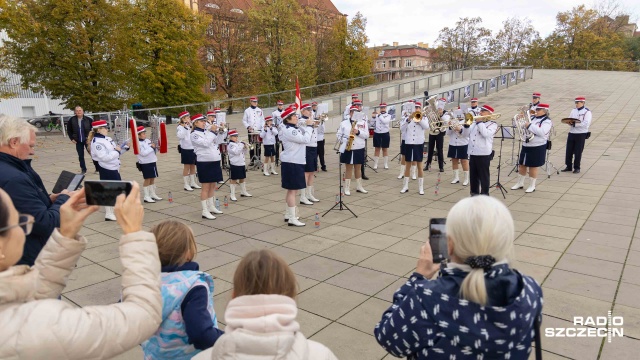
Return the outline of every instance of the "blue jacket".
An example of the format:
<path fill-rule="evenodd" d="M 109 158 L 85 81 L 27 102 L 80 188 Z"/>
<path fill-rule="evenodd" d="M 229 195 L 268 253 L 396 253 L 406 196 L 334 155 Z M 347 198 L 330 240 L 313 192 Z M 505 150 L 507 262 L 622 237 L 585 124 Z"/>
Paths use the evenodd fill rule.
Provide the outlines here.
<path fill-rule="evenodd" d="M 60 217 L 59 208 L 70 197 L 66 195 L 59 195 L 55 202 L 51 202 L 49 195 L 40 177 L 31 166 L 31 160 L 22 160 L 5 153 L 0 153 L 0 188 L 7 192 L 18 212 L 32 215 L 35 220 L 31 234 L 26 237 L 23 256 L 18 263 L 32 266 L 41 250 L 56 227 L 60 227 Z"/>
<path fill-rule="evenodd" d="M 374 331 L 376 339 L 385 350 L 396 357 L 407 357 L 411 359 L 448 359 L 452 358 L 517 359 L 528 359 L 531 347 L 535 317 L 541 315 L 542 305 L 542 290 L 535 280 L 509 268 L 507 264 L 493 266 L 489 271 L 485 272 L 485 279 L 488 295 L 488 305 L 484 306 L 459 298 L 460 285 L 468 273 L 462 270 L 443 266 L 437 279 L 429 280 L 416 273 L 394 294 L 392 306 L 386 311 Z"/>

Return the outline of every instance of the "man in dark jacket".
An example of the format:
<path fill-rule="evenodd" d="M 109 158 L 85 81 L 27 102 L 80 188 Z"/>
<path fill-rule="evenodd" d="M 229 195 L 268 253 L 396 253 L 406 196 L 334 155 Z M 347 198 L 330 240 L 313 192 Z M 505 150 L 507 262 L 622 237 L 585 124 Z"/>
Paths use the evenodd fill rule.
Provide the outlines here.
<path fill-rule="evenodd" d="M 31 234 L 26 237 L 24 252 L 19 264 L 33 265 L 39 253 L 49 238 L 55 228 L 60 226 L 60 218 L 59 207 L 69 199 L 69 192 L 65 190 L 60 194 L 48 194 L 40 177 L 31 166 L 31 157 L 34 153 L 36 140 L 35 127 L 22 119 L 1 115 L 0 120 L 0 178 L 0 188 L 6 191 L 11 198 L 16 208 L 20 213 L 32 215 L 35 220 Z"/>
<path fill-rule="evenodd" d="M 91 125 L 93 121 L 91 118 L 85 116 L 82 107 L 76 105 L 74 112 L 75 116 L 71 117 L 68 123 L 68 127 L 67 132 L 71 141 L 75 144 L 79 159 L 80 166 L 83 174 L 87 171 L 84 158 L 84 153 L 86 146 L 86 140 L 88 135 L 91 130 Z"/>

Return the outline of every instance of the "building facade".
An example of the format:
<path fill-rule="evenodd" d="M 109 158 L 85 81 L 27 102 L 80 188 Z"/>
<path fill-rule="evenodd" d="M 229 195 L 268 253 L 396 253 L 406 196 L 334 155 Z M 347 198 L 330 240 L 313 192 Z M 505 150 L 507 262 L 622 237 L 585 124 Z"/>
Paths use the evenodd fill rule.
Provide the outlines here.
<path fill-rule="evenodd" d="M 374 64 L 374 72 L 378 73 L 383 72 L 389 72 L 390 80 L 393 80 L 411 76 L 421 72 L 426 73 L 439 70 L 440 64 L 436 63 L 438 59 L 434 49 L 428 47 L 428 44 L 420 42 L 418 44 L 404 45 L 399 45 L 396 41 L 391 46 L 385 44 L 381 46 L 372 48 L 377 55 Z"/>

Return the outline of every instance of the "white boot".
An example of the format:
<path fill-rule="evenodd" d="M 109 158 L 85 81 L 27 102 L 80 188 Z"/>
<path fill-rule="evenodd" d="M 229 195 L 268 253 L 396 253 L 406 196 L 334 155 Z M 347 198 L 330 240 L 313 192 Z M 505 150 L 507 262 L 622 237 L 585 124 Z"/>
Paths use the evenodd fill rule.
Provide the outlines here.
<path fill-rule="evenodd" d="M 240 183 L 241 195 L 243 197 L 252 197 L 252 195 L 247 192 L 246 187 L 246 183 Z"/>
<path fill-rule="evenodd" d="M 211 214 L 208 207 L 208 200 L 201 200 L 202 210 L 202 218 L 213 220 L 217 218 Z"/>
<path fill-rule="evenodd" d="M 190 176 L 188 175 L 183 177 L 184 181 L 184 190 L 189 191 L 194 191 L 194 190 L 190 185 Z"/>
<path fill-rule="evenodd" d="M 409 187 L 409 177 L 404 177 L 403 187 L 400 192 L 402 193 L 406 193 L 408 191 Z"/>
<path fill-rule="evenodd" d="M 309 199 L 307 199 L 306 193 L 307 189 L 305 188 L 299 190 L 300 192 L 300 204 L 309 205 L 313 205 L 313 201 L 312 203 Z"/>
<path fill-rule="evenodd" d="M 530 178 L 531 182 L 530 181 L 530 186 L 528 188 L 525 192 L 526 193 L 531 193 L 535 191 L 536 178 Z"/>
<path fill-rule="evenodd" d="M 350 187 L 351 179 L 345 179 L 344 182 L 344 195 L 350 196 Z"/>
<path fill-rule="evenodd" d="M 357 190 L 355 191 L 362 193 L 367 193 L 369 192 L 365 190 L 362 185 L 362 178 L 357 178 L 359 179 L 356 179 L 357 186 Z"/>
<path fill-rule="evenodd" d="M 383 157 L 384 161 L 384 169 L 389 169 L 388 164 L 388 156 L 385 156 Z"/>
<path fill-rule="evenodd" d="M 207 199 L 209 207 L 208 208 L 211 213 L 218 214 L 222 214 L 224 213 L 220 210 L 216 208 L 215 203 L 215 196 L 211 198 Z"/>
<path fill-rule="evenodd" d="M 418 179 L 417 178 L 417 165 L 415 165 L 411 167 L 411 178 L 414 180 Z"/>
<path fill-rule="evenodd" d="M 424 178 L 419 178 L 418 181 L 419 193 L 420 195 L 424 195 Z"/>
<path fill-rule="evenodd" d="M 115 221 L 117 220 L 115 215 L 114 212 L 114 207 L 105 206 L 105 221 Z"/>
<path fill-rule="evenodd" d="M 452 171 L 454 172 L 454 177 L 452 181 L 451 180 L 451 184 L 455 184 L 460 182 L 459 175 L 459 170 L 456 169 Z"/>
<path fill-rule="evenodd" d="M 373 164 L 373 169 L 376 170 L 378 169 L 378 163 L 379 157 L 374 156 L 373 158 L 374 166 Z"/>
<path fill-rule="evenodd" d="M 150 196 L 150 190 L 148 185 L 147 187 L 143 187 L 143 191 L 144 195 L 143 200 L 145 202 L 151 203 L 155 203 L 155 199 L 154 201 Z"/>
<path fill-rule="evenodd" d="M 300 218 L 294 215 L 296 214 L 290 214 L 288 205 L 285 209 L 284 219 L 285 223 L 286 221 L 287 223 L 292 216 L 297 220 Z M 294 210 L 295 212 L 295 208 L 293 208 Z"/>
<path fill-rule="evenodd" d="M 296 226 L 300 227 L 301 226 L 305 226 L 305 223 L 300 222 L 298 219 L 299 218 L 295 216 L 296 212 L 296 207 L 288 207 L 289 218 L 288 222 L 288 226 Z"/>
<path fill-rule="evenodd" d="M 398 176 L 398 179 L 402 179 L 404 178 L 405 168 L 406 170 L 406 165 L 402 165 L 401 163 L 400 168 L 400 172 Z"/>
<path fill-rule="evenodd" d="M 235 190 L 237 185 L 235 184 L 229 184 L 230 190 L 230 200 L 235 201 L 237 201 L 237 198 L 235 196 Z"/>
<path fill-rule="evenodd" d="M 276 165 L 273 161 L 272 163 L 270 163 L 271 170 L 271 174 L 275 175 L 279 175 L 278 174 L 276 171 Z"/>
<path fill-rule="evenodd" d="M 201 189 L 201 186 L 198 185 L 196 180 L 196 176 L 197 175 L 194 174 L 190 175 L 190 186 L 194 189 Z"/>
<path fill-rule="evenodd" d="M 270 164 L 266 163 L 263 163 L 263 172 L 265 176 L 270 176 L 269 169 Z"/>
<path fill-rule="evenodd" d="M 163 198 L 159 197 L 156 193 L 156 185 L 151 185 L 149 186 L 150 190 L 150 197 L 155 200 L 163 200 Z"/>
<path fill-rule="evenodd" d="M 512 187 L 511 186 L 511 190 L 515 190 L 522 189 L 524 185 L 525 177 L 525 176 L 518 174 L 518 180 L 516 184 Z"/>
<path fill-rule="evenodd" d="M 463 186 L 467 186 L 469 183 L 469 171 L 463 171 L 464 173 L 464 177 L 465 177 L 464 179 Z"/>
<path fill-rule="evenodd" d="M 315 199 L 314 192 L 314 188 L 313 186 L 309 186 L 308 188 L 307 186 L 307 199 L 313 202 L 319 202 L 320 200 L 316 198 Z"/>

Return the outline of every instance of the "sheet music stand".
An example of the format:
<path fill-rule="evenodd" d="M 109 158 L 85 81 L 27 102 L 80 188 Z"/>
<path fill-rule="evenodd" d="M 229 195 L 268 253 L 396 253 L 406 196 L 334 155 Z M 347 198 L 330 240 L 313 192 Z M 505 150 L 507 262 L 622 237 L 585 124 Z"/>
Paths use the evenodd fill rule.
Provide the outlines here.
<path fill-rule="evenodd" d="M 498 176 L 496 182 L 489 188 L 495 187 L 500 190 L 504 198 L 506 199 L 506 193 L 509 193 L 500 182 L 500 178 L 502 163 L 501 159 L 502 157 L 502 153 L 503 143 L 505 139 L 512 139 L 514 138 L 513 134 L 509 131 L 510 127 L 506 127 L 502 125 L 498 125 L 500 126 L 499 136 L 494 136 L 494 138 L 500 138 L 501 140 L 500 144 L 499 157 L 499 165 L 497 166 L 498 172 Z"/>

